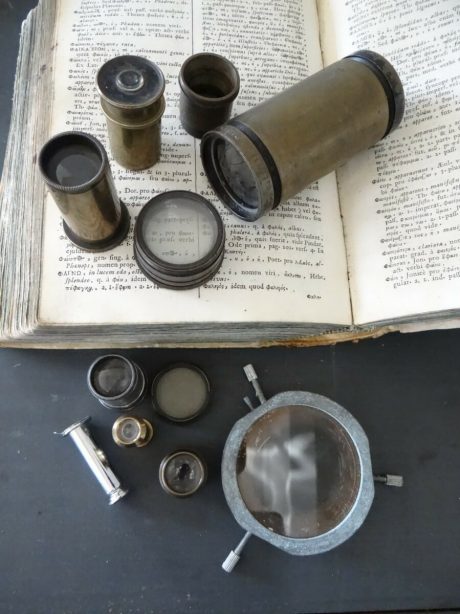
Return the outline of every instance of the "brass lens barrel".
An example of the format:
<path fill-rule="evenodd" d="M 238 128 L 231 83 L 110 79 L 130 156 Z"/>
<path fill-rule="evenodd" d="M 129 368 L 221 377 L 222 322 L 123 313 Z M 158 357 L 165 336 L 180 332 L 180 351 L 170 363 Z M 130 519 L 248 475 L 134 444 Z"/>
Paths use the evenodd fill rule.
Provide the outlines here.
<path fill-rule="evenodd" d="M 219 197 L 237 216 L 250 221 L 254 221 L 313 182 L 337 168 L 359 152 L 370 147 L 399 125 L 404 111 L 404 94 L 401 82 L 395 70 L 384 57 L 370 51 L 358 51 L 311 76 L 205 135 L 201 143 L 201 155 L 205 171 L 212 186 Z"/>
<path fill-rule="evenodd" d="M 62 215 L 64 230 L 70 240 L 80 248 L 90 251 L 105 251 L 119 244 L 125 237 L 129 229 L 130 220 L 128 211 L 118 198 L 105 149 L 96 138 L 88 134 L 74 131 L 61 133 L 51 138 L 41 149 L 38 162 L 41 173 Z"/>
<path fill-rule="evenodd" d="M 134 56 L 119 56 L 108 61 L 99 69 L 96 80 L 101 102 L 102 109 L 105 114 L 111 150 L 114 159 L 123 167 L 132 170 L 141 170 L 151 167 L 159 160 L 161 149 L 161 119 L 165 109 L 165 101 L 164 97 L 165 81 L 163 73 L 157 65 L 142 57 Z"/>

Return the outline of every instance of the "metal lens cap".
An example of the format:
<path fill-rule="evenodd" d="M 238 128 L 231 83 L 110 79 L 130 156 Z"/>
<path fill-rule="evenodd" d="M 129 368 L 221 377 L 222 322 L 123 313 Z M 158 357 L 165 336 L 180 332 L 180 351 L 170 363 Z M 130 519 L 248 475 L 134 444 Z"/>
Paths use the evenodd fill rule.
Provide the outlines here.
<path fill-rule="evenodd" d="M 224 254 L 225 233 L 222 220 L 212 205 L 200 195 L 186 191 L 171 191 L 159 195 L 150 200 L 142 209 L 136 221 L 134 232 L 134 255 L 140 268 L 146 276 L 160 286 L 172 289 L 188 289 L 198 287 L 213 277 L 220 267 Z"/>
<path fill-rule="evenodd" d="M 143 57 L 127 55 L 113 58 L 104 64 L 97 73 L 96 82 L 101 97 L 113 106 L 124 108 L 137 108 L 152 105 L 163 95 L 165 84 L 164 75 L 159 67 Z"/>
<path fill-rule="evenodd" d="M 175 422 L 186 422 L 199 416 L 206 408 L 209 402 L 210 394 L 210 383 L 205 373 L 194 365 L 180 363 L 170 366 L 158 373 L 153 382 L 152 387 L 153 404 L 156 411 L 165 417 Z"/>
<path fill-rule="evenodd" d="M 207 475 L 207 471 L 205 463 L 196 453 L 189 451 L 176 451 L 163 459 L 160 465 L 159 474 L 160 483 L 165 492 L 174 496 L 181 497 L 189 496 L 193 494 L 205 483 Z"/>

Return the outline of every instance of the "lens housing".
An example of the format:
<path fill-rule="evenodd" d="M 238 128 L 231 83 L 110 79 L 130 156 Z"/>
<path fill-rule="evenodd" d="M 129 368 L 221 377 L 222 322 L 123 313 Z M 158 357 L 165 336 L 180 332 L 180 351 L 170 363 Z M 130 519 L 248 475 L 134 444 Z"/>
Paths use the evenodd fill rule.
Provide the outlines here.
<path fill-rule="evenodd" d="M 70 241 L 80 248 L 89 251 L 106 251 L 118 245 L 127 235 L 130 223 L 130 217 L 125 205 L 118 198 L 104 147 L 94 136 L 81 132 L 64 132 L 54 136 L 42 147 L 38 159 L 39 169 L 63 217 L 63 228 Z"/>
<path fill-rule="evenodd" d="M 126 410 L 130 409 L 142 401 L 146 390 L 146 382 L 144 374 L 137 364 L 123 356 L 116 354 L 108 354 L 100 357 L 92 363 L 88 371 L 87 380 L 88 387 L 91 393 L 104 406 L 111 409 Z"/>
<path fill-rule="evenodd" d="M 169 191 L 152 198 L 142 209 L 136 221 L 134 232 L 134 255 L 139 267 L 146 276 L 160 287 L 178 290 L 191 289 L 202 285 L 216 274 L 221 265 L 224 255 L 225 233 L 222 220 L 212 205 L 200 195 L 186 191 Z"/>

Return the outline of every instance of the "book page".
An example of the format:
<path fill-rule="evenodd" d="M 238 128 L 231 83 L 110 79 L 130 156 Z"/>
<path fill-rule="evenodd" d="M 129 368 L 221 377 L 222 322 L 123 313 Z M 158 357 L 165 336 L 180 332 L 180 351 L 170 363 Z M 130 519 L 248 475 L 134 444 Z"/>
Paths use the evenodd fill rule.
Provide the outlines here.
<path fill-rule="evenodd" d="M 368 152 L 358 156 L 338 172 L 341 204 L 346 236 L 354 318 L 357 324 L 456 309 L 460 306 L 460 5 L 450 0 L 422 1 L 371 0 L 367 2 L 332 0 L 322 2 L 323 52 L 327 64 L 355 50 L 366 48 L 379 52 L 390 60 L 400 75 L 406 93 L 406 113 L 401 127 Z"/>
<path fill-rule="evenodd" d="M 66 130 L 82 130 L 98 136 L 109 152 L 105 122 L 94 83 L 97 69 L 111 57 L 126 54 L 145 56 L 159 65 L 166 77 L 166 109 L 162 123 L 162 150 L 160 162 L 145 172 L 128 172 L 110 160 L 119 197 L 125 202 L 134 221 L 141 208 L 151 197 L 167 190 L 180 189 L 196 191 L 212 201 L 223 218 L 227 233 L 225 258 L 218 274 L 202 288 L 179 292 L 156 287 L 144 277 L 133 259 L 132 230 L 122 245 L 106 253 L 92 254 L 81 251 L 70 243 L 63 233 L 59 211 L 49 196 L 44 225 L 43 262 L 39 317 L 41 324 L 78 324 L 208 322 L 298 322 L 350 324 L 351 319 L 344 244 L 335 178 L 332 174 L 254 224 L 243 222 L 224 209 L 211 190 L 204 175 L 199 156 L 199 143 L 180 127 L 178 108 L 179 94 L 178 75 L 181 64 L 191 54 L 205 50 L 220 53 L 234 62 L 241 74 L 241 90 L 233 110 L 238 113 L 322 68 L 315 0 L 281 0 L 272 5 L 264 0 L 228 0 L 224 2 L 205 0 L 59 0 L 52 134 Z"/>

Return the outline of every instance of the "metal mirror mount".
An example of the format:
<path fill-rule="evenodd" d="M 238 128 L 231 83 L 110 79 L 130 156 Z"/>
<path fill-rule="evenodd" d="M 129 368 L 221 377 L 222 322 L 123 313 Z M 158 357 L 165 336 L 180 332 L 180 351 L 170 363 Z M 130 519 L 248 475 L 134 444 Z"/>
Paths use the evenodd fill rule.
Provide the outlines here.
<path fill-rule="evenodd" d="M 252 364 L 244 368 L 247 377 L 253 386 L 260 405 L 255 409 L 247 396 L 245 401 L 252 411 L 236 422 L 227 439 L 222 459 L 222 484 L 227 503 L 235 519 L 246 532 L 238 546 L 229 553 L 221 568 L 230 573 L 238 562 L 242 551 L 252 534 L 293 555 L 310 555 L 325 552 L 338 546 L 353 535 L 363 523 L 370 509 L 374 495 L 374 481 L 396 486 L 402 486 L 401 476 L 373 476 L 369 443 L 364 430 L 352 415 L 338 404 L 323 396 L 303 391 L 287 391 L 266 400 Z"/>

